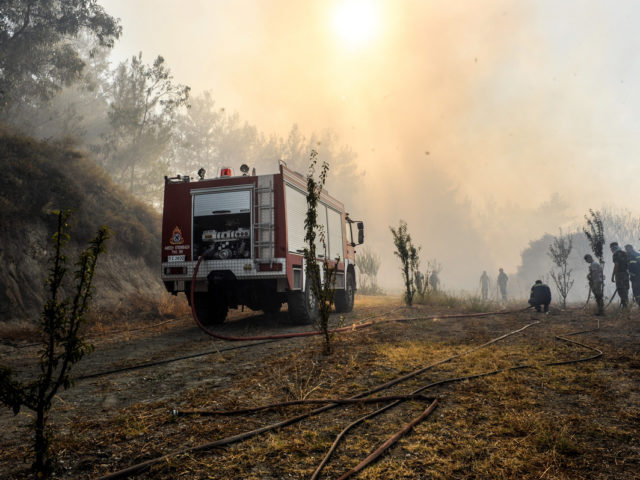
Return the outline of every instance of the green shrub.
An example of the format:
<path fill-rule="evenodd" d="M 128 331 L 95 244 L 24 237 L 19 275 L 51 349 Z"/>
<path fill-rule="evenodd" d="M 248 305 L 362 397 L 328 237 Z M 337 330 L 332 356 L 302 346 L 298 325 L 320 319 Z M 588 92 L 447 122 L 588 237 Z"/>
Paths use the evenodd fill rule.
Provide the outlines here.
<path fill-rule="evenodd" d="M 57 232 L 52 236 L 54 250 L 47 280 L 49 298 L 43 308 L 41 320 L 39 327 L 42 341 L 39 366 L 40 374 L 36 380 L 23 384 L 13 379 L 13 372 L 7 367 L 0 365 L 0 402 L 11 408 L 16 416 L 23 406 L 35 411 L 34 430 L 34 449 L 35 458 L 33 469 L 37 478 L 48 478 L 53 470 L 53 454 L 50 450 L 50 434 L 47 427 L 47 418 L 53 399 L 60 388 L 66 389 L 71 386 L 70 370 L 73 365 L 81 360 L 85 354 L 90 353 L 93 347 L 85 342 L 77 333 L 87 314 L 92 296 L 92 284 L 98 258 L 105 250 L 105 243 L 110 234 L 106 226 L 101 227 L 86 249 L 79 255 L 74 276 L 75 284 L 71 297 L 63 298 L 63 282 L 67 269 L 67 258 L 64 254 L 64 249 L 70 238 L 68 234 L 70 211 L 57 212 Z"/>

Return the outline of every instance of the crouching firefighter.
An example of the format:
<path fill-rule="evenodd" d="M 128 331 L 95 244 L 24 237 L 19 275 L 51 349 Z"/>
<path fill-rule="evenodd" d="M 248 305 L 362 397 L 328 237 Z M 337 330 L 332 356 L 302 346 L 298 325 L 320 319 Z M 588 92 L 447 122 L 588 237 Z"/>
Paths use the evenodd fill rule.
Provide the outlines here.
<path fill-rule="evenodd" d="M 549 310 L 549 305 L 551 301 L 551 291 L 548 285 L 544 284 L 541 280 L 536 280 L 534 285 L 531 287 L 531 291 L 530 295 L 529 304 L 535 308 L 537 312 L 542 312 L 541 308 L 544 307 L 544 311 L 546 314 Z"/>

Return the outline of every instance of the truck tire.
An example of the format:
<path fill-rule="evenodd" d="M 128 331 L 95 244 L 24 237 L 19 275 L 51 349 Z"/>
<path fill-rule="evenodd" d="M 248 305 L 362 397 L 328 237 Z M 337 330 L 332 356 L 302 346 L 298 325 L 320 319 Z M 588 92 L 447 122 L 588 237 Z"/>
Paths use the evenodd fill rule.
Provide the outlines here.
<path fill-rule="evenodd" d="M 311 290 L 310 282 L 307 280 L 305 290 L 303 291 L 289 293 L 288 298 L 288 306 L 289 318 L 291 322 L 299 324 L 311 324 L 319 319 L 319 311 L 317 299 Z"/>
<path fill-rule="evenodd" d="M 338 313 L 347 313 L 353 311 L 355 292 L 355 278 L 351 272 L 348 272 L 344 289 L 336 290 L 334 298 L 335 310 Z"/>
<path fill-rule="evenodd" d="M 222 299 L 215 298 L 206 293 L 194 293 L 194 306 L 199 322 L 206 326 L 217 325 L 224 323 L 229 309 Z"/>

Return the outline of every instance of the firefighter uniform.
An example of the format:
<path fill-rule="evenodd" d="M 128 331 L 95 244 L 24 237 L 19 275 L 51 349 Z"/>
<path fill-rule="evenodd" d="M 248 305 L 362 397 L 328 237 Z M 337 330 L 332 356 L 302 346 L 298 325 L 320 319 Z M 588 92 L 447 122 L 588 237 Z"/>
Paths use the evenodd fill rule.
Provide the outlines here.
<path fill-rule="evenodd" d="M 430 276 L 429 279 L 429 283 L 431 287 L 434 292 L 437 292 L 439 287 L 439 280 L 437 272 L 434 271 Z"/>
<path fill-rule="evenodd" d="M 483 272 L 480 278 L 482 300 L 487 300 L 488 296 L 489 284 L 489 278 L 485 270 Z"/>
<path fill-rule="evenodd" d="M 544 284 L 541 280 L 536 280 L 535 284 L 531 288 L 529 303 L 532 306 L 534 306 L 537 312 L 541 312 L 541 307 L 544 307 L 544 312 L 549 312 L 549 305 L 551 301 L 551 291 L 548 285 Z"/>
<path fill-rule="evenodd" d="M 631 245 L 625 245 L 625 249 L 628 256 L 629 264 L 628 268 L 632 290 L 633 296 L 636 304 L 640 305 L 640 253 L 634 250 Z"/>
<path fill-rule="evenodd" d="M 622 307 L 626 307 L 628 304 L 629 278 L 629 262 L 627 253 L 620 248 L 616 242 L 612 242 L 610 246 L 613 254 L 613 258 L 614 268 L 612 276 L 612 281 L 615 282 L 617 291 L 621 302 Z"/>
<path fill-rule="evenodd" d="M 499 269 L 499 274 L 497 279 L 497 283 L 499 288 L 502 299 L 502 301 L 506 301 L 507 299 L 507 285 L 508 277 L 504 272 L 502 268 Z"/>
<path fill-rule="evenodd" d="M 589 272 L 587 276 L 590 289 L 594 296 L 597 306 L 597 315 L 602 315 L 604 312 L 604 301 L 603 297 L 604 279 L 602 266 L 597 262 L 594 261 L 591 255 L 587 254 L 584 258 L 589 264 Z"/>

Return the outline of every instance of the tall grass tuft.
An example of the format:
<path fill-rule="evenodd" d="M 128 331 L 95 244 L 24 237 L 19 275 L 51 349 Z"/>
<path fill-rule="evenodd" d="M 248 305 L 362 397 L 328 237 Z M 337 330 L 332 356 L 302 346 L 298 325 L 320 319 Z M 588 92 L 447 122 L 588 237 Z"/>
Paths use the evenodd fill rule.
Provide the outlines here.
<path fill-rule="evenodd" d="M 429 290 L 423 295 L 419 295 L 415 297 L 414 302 L 418 304 L 437 307 L 445 307 L 466 312 L 484 312 L 500 310 L 504 308 L 503 304 L 494 300 L 483 300 L 479 295 L 464 293 L 457 295 L 444 291 L 435 291 Z"/>

